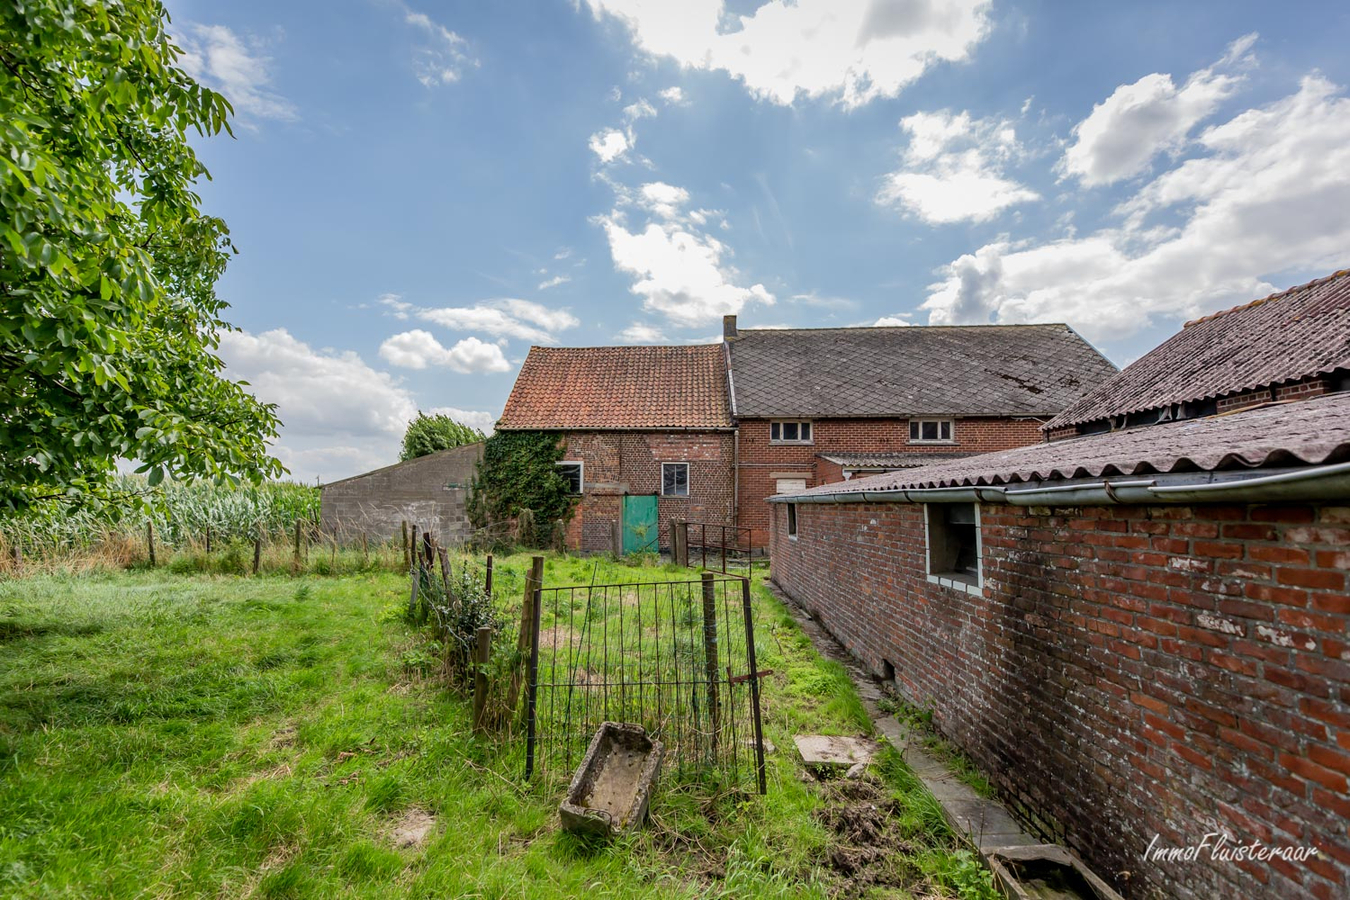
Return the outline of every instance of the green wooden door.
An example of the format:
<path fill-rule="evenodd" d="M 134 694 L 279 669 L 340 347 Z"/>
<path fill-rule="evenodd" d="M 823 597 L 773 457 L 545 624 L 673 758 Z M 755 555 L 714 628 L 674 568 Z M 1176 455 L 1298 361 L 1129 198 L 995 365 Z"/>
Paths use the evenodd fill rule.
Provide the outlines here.
<path fill-rule="evenodd" d="M 657 495 L 624 495 L 623 500 L 623 554 L 645 552 L 658 552 Z"/>

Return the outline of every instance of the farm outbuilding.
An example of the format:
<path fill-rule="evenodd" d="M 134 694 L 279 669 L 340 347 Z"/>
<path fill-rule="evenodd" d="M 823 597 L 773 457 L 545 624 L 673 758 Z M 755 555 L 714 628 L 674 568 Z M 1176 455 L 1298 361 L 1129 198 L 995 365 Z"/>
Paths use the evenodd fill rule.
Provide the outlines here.
<path fill-rule="evenodd" d="M 404 521 L 430 531 L 442 546 L 461 545 L 472 535 L 467 513 L 468 494 L 477 464 L 483 454 L 483 444 L 479 442 L 430 454 L 325 485 L 321 489 L 321 525 L 326 532 L 348 540 L 364 536 L 373 541 L 400 537 Z"/>

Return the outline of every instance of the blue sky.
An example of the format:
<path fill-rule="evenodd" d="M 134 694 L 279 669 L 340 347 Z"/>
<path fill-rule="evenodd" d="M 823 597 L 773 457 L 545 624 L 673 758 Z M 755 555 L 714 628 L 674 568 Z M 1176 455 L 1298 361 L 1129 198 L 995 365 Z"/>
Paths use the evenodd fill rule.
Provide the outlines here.
<path fill-rule="evenodd" d="M 239 251 L 219 287 L 240 330 L 221 343 L 229 373 L 278 406 L 285 427 L 275 452 L 298 478 L 332 480 L 394 461 L 405 422 L 417 409 L 446 411 L 477 426 L 491 426 L 529 346 L 713 341 L 724 313 L 738 313 L 743 327 L 1067 321 L 1122 366 L 1195 317 L 1331 272 L 1350 259 L 1350 59 L 1343 47 L 1350 11 L 1346 4 L 970 2 L 966 0 L 754 0 L 463 2 L 348 0 L 337 3 L 169 0 L 184 67 L 235 103 L 235 135 L 197 142 L 214 180 L 200 186 L 205 208 L 227 220 Z"/>

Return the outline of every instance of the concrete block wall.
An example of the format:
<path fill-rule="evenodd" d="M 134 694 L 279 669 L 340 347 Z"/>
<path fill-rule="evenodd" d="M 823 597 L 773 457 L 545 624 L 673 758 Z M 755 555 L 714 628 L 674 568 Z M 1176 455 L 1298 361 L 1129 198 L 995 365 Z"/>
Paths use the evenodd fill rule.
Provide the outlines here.
<path fill-rule="evenodd" d="M 753 528 L 756 547 L 768 545 L 769 507 L 764 498 L 775 494 L 777 477 L 801 477 L 807 479 L 807 488 L 843 479 L 840 467 L 817 457 L 832 453 L 856 453 L 991 452 L 1042 442 L 1039 419 L 989 418 L 956 418 L 953 443 L 910 443 L 908 419 L 825 418 L 812 420 L 812 444 L 770 444 L 770 420 L 748 419 L 740 421 L 739 467 L 739 524 Z"/>
<path fill-rule="evenodd" d="M 982 505 L 983 596 L 930 584 L 926 579 L 923 506 L 891 504 L 797 505 L 798 539 L 786 537 L 786 507 L 775 504 L 771 577 L 811 611 L 875 673 L 894 670 L 896 686 L 910 703 L 934 709 L 935 724 L 970 755 L 1014 808 L 1052 839 L 1062 841 L 1129 897 L 1332 898 L 1350 896 L 1350 583 L 1350 506 L 1205 506 L 1030 509 Z M 1321 855 L 1304 861 L 1216 858 L 1208 849 L 1192 861 L 1144 860 L 1148 846 L 1189 847 L 1208 834 L 1225 834 L 1230 846 L 1318 847 Z"/>
<path fill-rule="evenodd" d="M 425 529 L 429 528 L 443 546 L 456 546 L 467 540 L 473 532 L 468 521 L 466 503 L 476 465 L 482 454 L 482 444 L 478 443 L 428 455 L 326 485 L 321 488 L 321 527 L 343 541 L 358 540 L 364 534 L 369 540 L 389 540 L 401 536 L 402 522 L 406 521 Z"/>

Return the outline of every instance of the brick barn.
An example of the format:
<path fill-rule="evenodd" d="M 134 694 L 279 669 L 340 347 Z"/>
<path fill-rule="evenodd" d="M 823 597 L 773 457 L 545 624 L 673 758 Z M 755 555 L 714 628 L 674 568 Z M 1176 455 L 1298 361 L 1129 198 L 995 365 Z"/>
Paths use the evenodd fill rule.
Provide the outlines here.
<path fill-rule="evenodd" d="M 567 533 L 567 547 L 589 551 L 612 549 L 615 523 L 623 523 L 623 552 L 652 551 L 668 544 L 668 522 L 673 519 L 734 523 L 734 424 L 730 416 L 722 351 L 719 345 L 677 347 L 647 346 L 580 348 L 531 347 L 496 429 L 500 431 L 544 431 L 557 433 L 566 450 L 561 468 L 581 495 Z"/>
<path fill-rule="evenodd" d="M 1117 372 L 1114 366 L 1067 325 L 830 328 L 826 329 L 738 329 L 735 315 L 723 318 L 733 417 L 738 425 L 738 524 L 753 528 L 757 547 L 766 545 L 769 520 L 768 496 L 854 477 L 1041 442 L 1040 426 Z"/>
<path fill-rule="evenodd" d="M 1070 848 L 1128 897 L 1344 897 L 1350 895 L 1350 583 L 1350 274 L 1342 273 L 1194 322 L 1046 425 L 1053 442 L 829 485 L 773 500 L 772 579 L 910 703 L 932 709 L 935 726 L 967 753 L 1029 828 Z M 1193 861 L 1144 858 L 1150 847 L 1189 847 L 1209 836 L 1230 846 L 1318 848 L 1309 860 L 1219 858 L 1208 850 Z"/>

